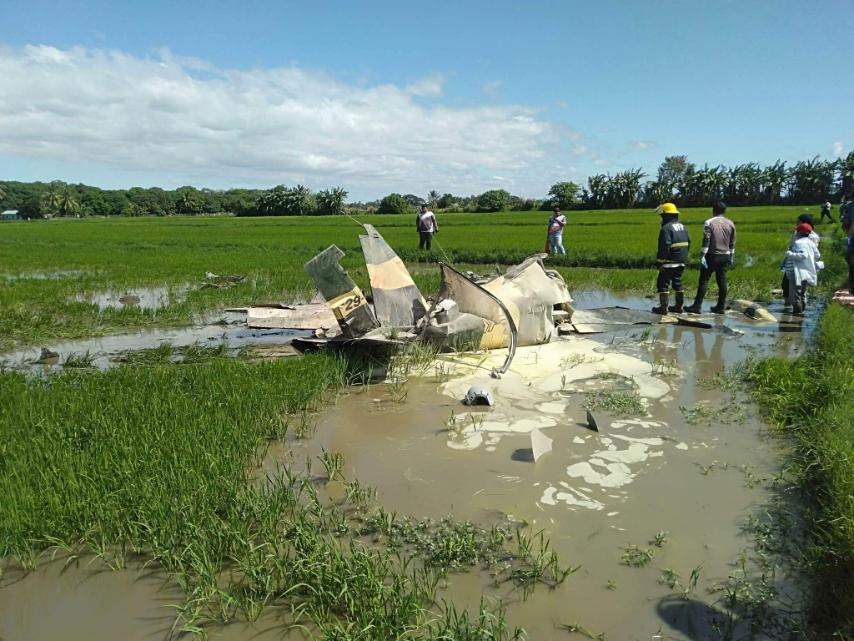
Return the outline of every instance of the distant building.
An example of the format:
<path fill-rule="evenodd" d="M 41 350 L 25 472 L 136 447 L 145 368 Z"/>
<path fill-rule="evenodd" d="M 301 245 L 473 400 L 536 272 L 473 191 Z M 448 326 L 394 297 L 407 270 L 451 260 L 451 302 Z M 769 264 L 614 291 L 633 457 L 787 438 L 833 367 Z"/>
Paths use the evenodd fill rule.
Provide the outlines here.
<path fill-rule="evenodd" d="M 0 220 L 5 221 L 13 220 L 17 220 L 20 218 L 18 210 L 4 210 L 0 215 Z"/>

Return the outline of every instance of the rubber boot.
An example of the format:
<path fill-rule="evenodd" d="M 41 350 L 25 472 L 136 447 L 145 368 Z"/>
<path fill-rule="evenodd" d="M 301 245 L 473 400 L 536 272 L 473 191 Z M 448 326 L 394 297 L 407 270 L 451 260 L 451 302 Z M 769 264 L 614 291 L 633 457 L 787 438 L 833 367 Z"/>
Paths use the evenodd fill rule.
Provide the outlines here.
<path fill-rule="evenodd" d="M 683 313 L 684 296 L 684 292 L 675 292 L 675 304 L 667 307 L 668 311 L 679 314 Z"/>
<path fill-rule="evenodd" d="M 684 308 L 684 312 L 691 314 L 702 314 L 701 307 L 696 302 L 691 305 Z"/>
<path fill-rule="evenodd" d="M 659 306 L 653 307 L 651 311 L 656 314 L 660 314 L 663 315 L 667 313 L 668 307 L 668 300 L 669 296 L 667 292 L 659 293 Z"/>

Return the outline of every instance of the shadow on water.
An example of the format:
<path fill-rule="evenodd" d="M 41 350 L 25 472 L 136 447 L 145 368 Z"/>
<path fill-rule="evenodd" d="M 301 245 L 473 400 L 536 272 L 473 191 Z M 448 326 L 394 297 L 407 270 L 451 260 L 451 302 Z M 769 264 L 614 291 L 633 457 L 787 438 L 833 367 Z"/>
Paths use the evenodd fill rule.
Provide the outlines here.
<path fill-rule="evenodd" d="M 701 601 L 674 597 L 665 597 L 658 602 L 656 609 L 658 616 L 674 631 L 684 636 L 687 641 L 725 641 L 738 638 L 743 627 L 732 614 L 720 610 Z"/>

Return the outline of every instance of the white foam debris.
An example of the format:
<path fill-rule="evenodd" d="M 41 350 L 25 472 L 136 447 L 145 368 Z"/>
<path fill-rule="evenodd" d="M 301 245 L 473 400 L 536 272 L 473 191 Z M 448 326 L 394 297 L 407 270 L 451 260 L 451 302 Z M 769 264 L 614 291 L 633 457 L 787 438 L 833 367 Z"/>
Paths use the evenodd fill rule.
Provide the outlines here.
<path fill-rule="evenodd" d="M 617 511 L 611 511 L 613 512 L 608 512 L 606 516 L 611 517 L 618 515 L 620 513 Z"/>
<path fill-rule="evenodd" d="M 675 449 L 682 450 L 687 450 L 689 449 L 688 445 L 684 442 L 679 442 L 679 443 L 675 445 Z"/>
<path fill-rule="evenodd" d="M 577 436 L 573 438 L 573 443 L 576 444 L 583 444 L 586 442 L 585 439 L 582 438 L 578 436 Z"/>
<path fill-rule="evenodd" d="M 547 401 L 536 405 L 536 409 L 541 412 L 548 414 L 563 415 L 567 408 L 567 404 L 559 401 Z"/>
<path fill-rule="evenodd" d="M 629 467 L 623 463 L 617 462 L 604 465 L 606 471 L 598 471 L 593 468 L 590 462 L 582 462 L 571 465 L 567 469 L 567 474 L 572 478 L 582 478 L 585 482 L 604 487 L 621 487 L 631 482 L 635 476 Z"/>
<path fill-rule="evenodd" d="M 645 438 L 631 437 L 623 435 L 613 434 L 614 438 L 622 440 L 627 442 L 634 443 L 638 443 L 653 446 L 661 446 L 664 442 L 662 438 L 658 437 L 651 437 Z"/>
<path fill-rule="evenodd" d="M 572 491 L 563 492 L 550 485 L 544 492 L 538 503 L 554 506 L 559 502 L 565 503 L 566 505 L 594 510 L 600 510 L 604 509 L 604 504 L 594 499 L 590 498 L 579 492 L 570 492 Z"/>

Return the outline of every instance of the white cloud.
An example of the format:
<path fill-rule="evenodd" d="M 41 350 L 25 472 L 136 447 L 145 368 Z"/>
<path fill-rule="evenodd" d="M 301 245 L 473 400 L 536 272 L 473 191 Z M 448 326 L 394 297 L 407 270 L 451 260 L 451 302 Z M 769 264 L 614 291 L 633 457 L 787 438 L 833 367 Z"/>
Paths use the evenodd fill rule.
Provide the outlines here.
<path fill-rule="evenodd" d="M 844 146 L 841 141 L 837 141 L 832 144 L 831 149 L 831 157 L 839 157 L 843 155 L 844 150 Z"/>
<path fill-rule="evenodd" d="M 657 146 L 654 141 L 644 140 L 638 140 L 630 143 L 628 148 L 632 151 L 644 151 L 655 148 Z"/>
<path fill-rule="evenodd" d="M 297 181 L 320 187 L 340 184 L 357 193 L 440 188 L 450 191 L 475 192 L 495 170 L 521 172 L 537 164 L 560 133 L 558 127 L 539 118 L 538 110 L 525 105 L 456 106 L 435 101 L 442 95 L 443 77 L 433 75 L 407 86 L 349 84 L 319 72 L 293 67 L 247 70 L 221 69 L 199 60 L 180 59 L 165 51 L 152 58 L 141 58 L 118 51 L 30 46 L 0 49 L 0 153 L 82 163 L 95 162 L 121 169 L 155 170 L 178 181 L 185 179 L 208 185 L 271 184 Z M 418 100 L 422 95 L 433 98 L 428 105 Z"/>
<path fill-rule="evenodd" d="M 481 89 L 484 95 L 494 97 L 498 95 L 503 84 L 501 80 L 491 81 L 485 82 L 481 85 Z"/>
<path fill-rule="evenodd" d="M 440 75 L 431 75 L 405 87 L 407 92 L 415 96 L 439 96 L 443 93 L 444 78 Z"/>

